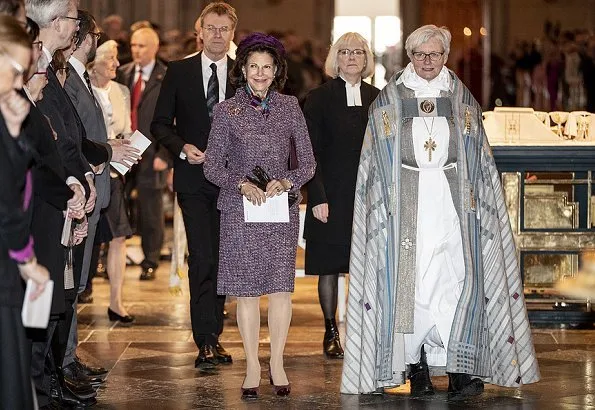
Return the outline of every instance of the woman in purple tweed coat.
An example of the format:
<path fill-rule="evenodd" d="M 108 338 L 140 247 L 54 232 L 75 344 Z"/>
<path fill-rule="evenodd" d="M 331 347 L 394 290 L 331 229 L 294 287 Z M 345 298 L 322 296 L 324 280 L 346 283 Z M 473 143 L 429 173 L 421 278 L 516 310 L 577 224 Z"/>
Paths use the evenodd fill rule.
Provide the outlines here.
<path fill-rule="evenodd" d="M 283 353 L 291 318 L 291 293 L 294 289 L 295 263 L 299 221 L 298 201 L 290 206 L 290 223 L 244 223 L 243 196 L 257 206 L 266 199 L 290 190 L 299 194 L 299 188 L 314 176 L 315 162 L 305 121 L 296 98 L 278 93 L 286 79 L 287 68 L 283 46 L 272 36 L 256 33 L 244 38 L 237 50 L 237 57 L 229 77 L 238 88 L 235 96 L 215 106 L 211 131 L 207 148 L 204 169 L 206 178 L 221 188 L 218 205 L 221 212 L 220 255 L 217 290 L 221 294 L 237 296 L 237 320 L 246 355 L 247 369 L 242 388 L 242 399 L 258 398 L 261 371 L 258 356 L 260 321 L 259 296 L 268 295 L 269 304 L 268 317 L 271 353 L 269 374 L 274 393 L 280 396 L 290 394 L 290 386 L 283 365 Z M 264 191 L 244 178 L 251 174 L 255 166 L 261 166 L 272 179 Z M 288 162 L 292 138 L 297 156 L 297 169 L 288 170 Z"/>

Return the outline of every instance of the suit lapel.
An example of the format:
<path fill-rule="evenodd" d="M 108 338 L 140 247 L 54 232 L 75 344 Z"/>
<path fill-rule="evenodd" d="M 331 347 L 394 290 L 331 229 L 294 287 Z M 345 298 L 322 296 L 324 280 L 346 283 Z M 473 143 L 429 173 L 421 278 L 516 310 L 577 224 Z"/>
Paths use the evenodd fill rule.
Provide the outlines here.
<path fill-rule="evenodd" d="M 192 70 L 196 84 L 198 93 L 198 105 L 202 107 L 202 106 L 206 106 L 206 98 L 205 96 L 206 92 L 204 88 L 203 82 L 202 63 L 202 51 L 193 57 L 194 61 L 194 66 Z"/>
<path fill-rule="evenodd" d="M 132 92 L 133 84 L 133 80 L 134 76 L 133 76 L 136 65 L 132 62 L 132 63 L 128 64 L 123 72 L 123 84 L 125 84 Z"/>
<path fill-rule="evenodd" d="M 145 96 L 149 94 L 152 89 L 159 85 L 162 81 L 165 73 L 165 69 L 158 60 L 156 61 L 154 67 L 142 93 L 139 102 L 139 106 L 141 106 L 145 98 Z"/>

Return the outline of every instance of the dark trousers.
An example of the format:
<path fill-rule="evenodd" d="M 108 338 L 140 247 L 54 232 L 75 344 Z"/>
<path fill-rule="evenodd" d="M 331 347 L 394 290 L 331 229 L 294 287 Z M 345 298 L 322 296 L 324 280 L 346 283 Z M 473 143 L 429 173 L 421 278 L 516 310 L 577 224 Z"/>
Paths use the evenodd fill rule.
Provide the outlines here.
<path fill-rule="evenodd" d="M 189 268 L 190 308 L 193 336 L 196 344 L 200 347 L 206 344 L 215 345 L 223 329 L 223 312 L 225 297 L 217 295 L 217 278 L 219 254 L 219 222 L 220 216 L 217 207 L 217 192 L 202 192 L 197 194 L 186 194 L 178 193 L 178 202 L 182 211 L 186 232 L 189 252 L 188 261 Z"/>
<path fill-rule="evenodd" d="M 50 382 L 51 374 L 55 368 L 55 364 L 52 351 L 54 335 L 58 324 L 58 318 L 51 316 L 47 329 L 28 329 L 27 334 L 30 338 L 32 342 L 31 355 L 31 375 L 34 383 L 39 407 L 50 404 Z"/>
<path fill-rule="evenodd" d="M 164 237 L 164 222 L 163 195 L 162 189 L 147 188 L 141 186 L 137 186 L 138 194 L 139 220 L 139 230 L 141 237 L 141 245 L 144 255 L 143 267 L 150 268 L 156 268 L 159 263 L 160 255 Z"/>
<path fill-rule="evenodd" d="M 25 335 L 25 331 L 21 319 L 21 309 L 17 307 L 0 306 L 0 409 L 10 410 L 14 409 L 33 410 L 33 393 L 31 381 L 31 346 Z"/>

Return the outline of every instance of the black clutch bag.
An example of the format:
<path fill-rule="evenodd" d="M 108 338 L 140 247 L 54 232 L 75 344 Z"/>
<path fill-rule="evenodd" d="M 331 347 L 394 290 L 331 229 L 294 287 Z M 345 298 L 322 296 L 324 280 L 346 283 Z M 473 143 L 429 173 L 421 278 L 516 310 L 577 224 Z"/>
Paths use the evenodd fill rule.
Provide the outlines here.
<path fill-rule="evenodd" d="M 259 188 L 264 192 L 266 192 L 266 187 L 271 180 L 270 176 L 266 172 L 266 171 L 259 166 L 256 166 L 251 173 L 254 175 L 247 175 L 246 178 L 248 180 Z M 289 207 L 293 206 L 298 198 L 298 194 L 295 192 L 288 192 L 288 201 Z"/>

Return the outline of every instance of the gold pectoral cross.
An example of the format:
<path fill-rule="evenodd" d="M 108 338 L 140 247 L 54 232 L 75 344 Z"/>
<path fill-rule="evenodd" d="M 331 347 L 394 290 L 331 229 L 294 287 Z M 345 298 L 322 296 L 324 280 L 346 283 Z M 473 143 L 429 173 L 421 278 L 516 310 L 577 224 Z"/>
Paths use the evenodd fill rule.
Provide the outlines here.
<path fill-rule="evenodd" d="M 429 161 L 430 163 L 432 160 L 432 152 L 435 151 L 435 150 L 437 146 L 436 142 L 431 137 L 425 142 L 424 146 L 424 150 L 428 151 L 428 155 Z"/>

